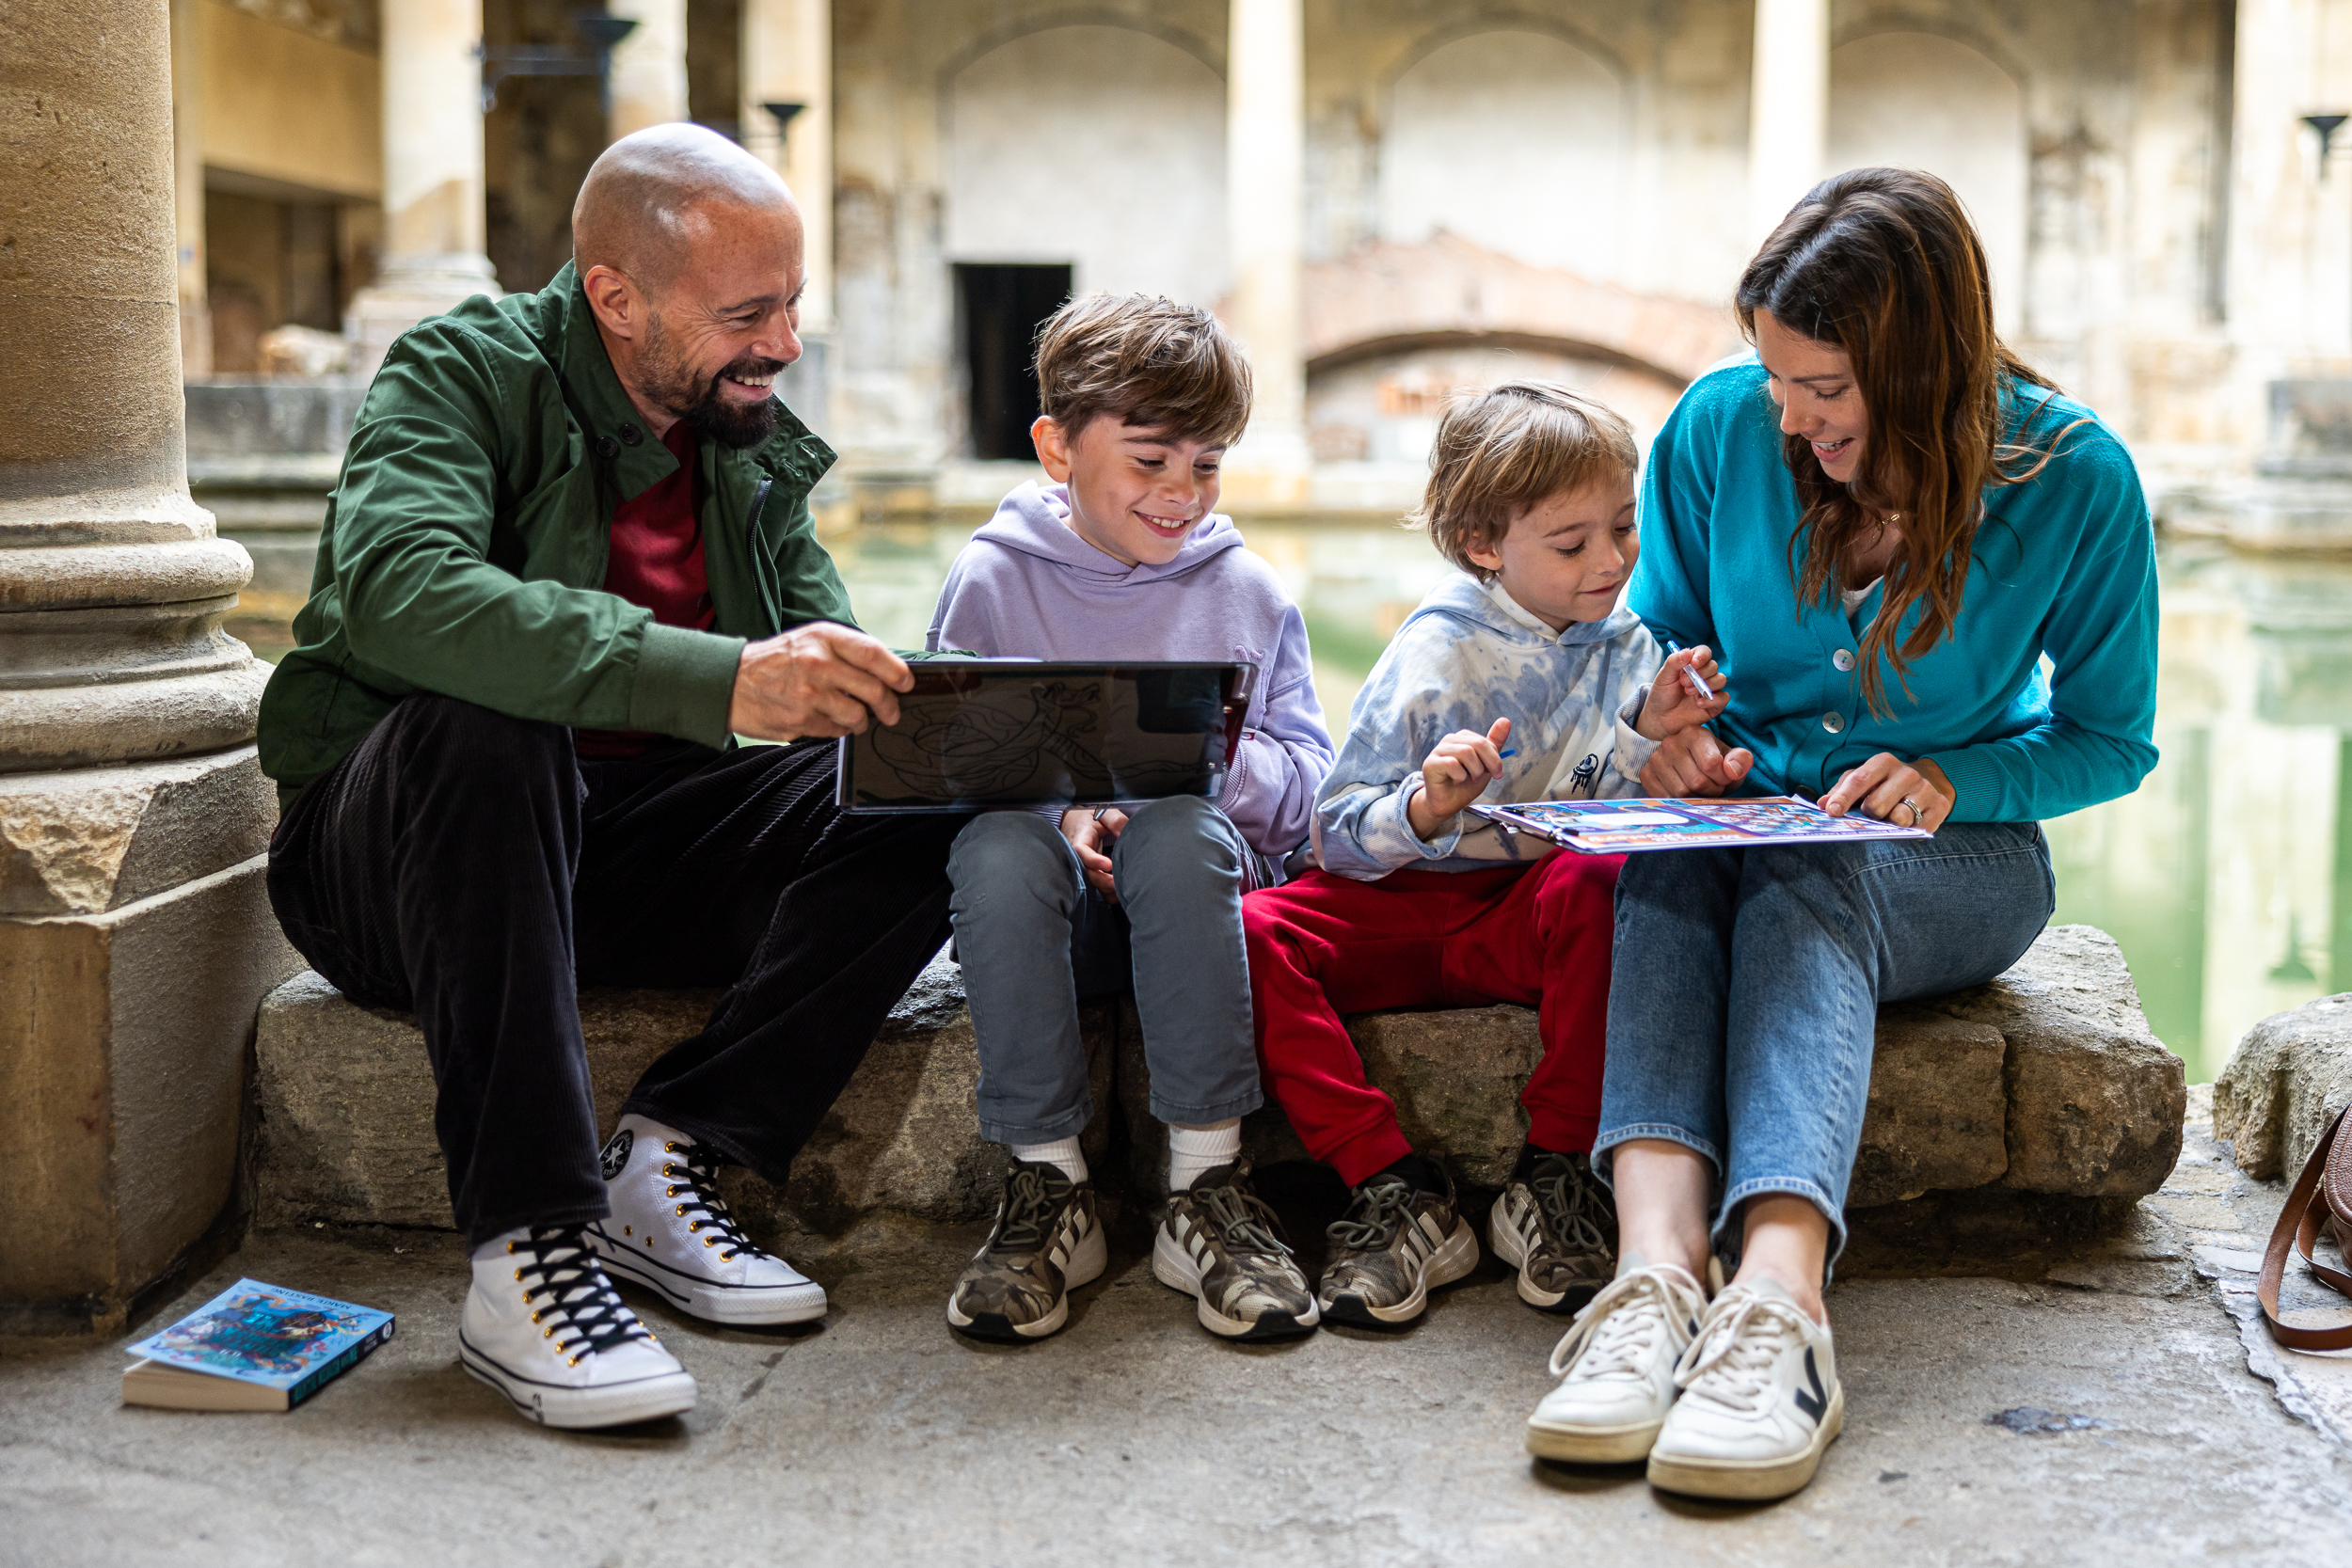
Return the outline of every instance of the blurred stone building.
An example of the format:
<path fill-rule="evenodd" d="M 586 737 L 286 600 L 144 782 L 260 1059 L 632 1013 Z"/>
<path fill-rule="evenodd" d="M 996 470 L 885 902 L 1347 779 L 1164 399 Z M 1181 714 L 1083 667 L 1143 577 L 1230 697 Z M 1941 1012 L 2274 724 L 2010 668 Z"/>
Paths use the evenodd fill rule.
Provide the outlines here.
<path fill-rule="evenodd" d="M 601 10 L 541 0 L 176 0 L 184 323 L 191 375 L 363 374 L 399 324 L 476 288 L 533 289 L 562 265 L 570 193 L 608 136 L 658 119 L 694 119 L 737 136 L 784 167 L 812 217 L 811 354 L 786 394 L 845 454 L 838 497 L 866 514 L 984 501 L 1025 452 L 1026 342 L 1039 318 L 1070 291 L 1147 289 L 1216 305 L 1249 343 L 1263 384 L 1258 420 L 1229 466 L 1237 500 L 1291 509 L 1391 509 L 1408 499 L 1444 392 L 1512 374 L 1556 374 L 1592 387 L 1651 430 L 1689 376 L 1738 343 L 1724 301 L 1754 243 L 1815 177 L 1863 163 L 1925 166 L 1949 179 L 1971 205 L 1994 258 L 1998 319 L 2017 348 L 2133 439 L 2161 500 L 2185 518 L 2265 470 L 2325 480 L 2338 438 L 2352 449 L 2352 402 L 2328 390 L 2352 369 L 2352 160 L 2334 156 L 2328 119 L 2352 101 L 2352 0 L 1514 0 L 1510 5 L 1394 0 L 617 0 Z"/>

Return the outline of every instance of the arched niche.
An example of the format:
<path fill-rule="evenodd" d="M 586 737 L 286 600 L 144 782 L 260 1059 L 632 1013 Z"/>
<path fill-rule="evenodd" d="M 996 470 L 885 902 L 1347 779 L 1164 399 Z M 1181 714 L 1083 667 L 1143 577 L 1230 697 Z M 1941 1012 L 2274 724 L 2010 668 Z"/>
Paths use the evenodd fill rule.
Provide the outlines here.
<path fill-rule="evenodd" d="M 2028 225 L 2029 159 L 2023 87 L 2008 71 L 1979 51 L 1955 40 L 1921 32 L 1885 32 L 1839 45 L 1832 54 L 1828 159 L 1831 169 L 1887 166 L 1927 170 L 1948 182 L 1964 201 L 1984 243 L 1993 276 L 1996 323 L 2004 333 L 2013 334 L 2023 317 Z"/>
<path fill-rule="evenodd" d="M 954 262 L 1070 262 L 1075 291 L 1145 291 L 1197 304 L 1213 304 L 1228 291 L 1230 275 L 1225 217 L 1225 87 L 1216 71 L 1186 51 L 1152 34 L 1119 26 L 1085 24 L 1052 27 L 1001 43 L 957 71 L 946 84 L 946 242 Z"/>
<path fill-rule="evenodd" d="M 1380 145 L 1380 235 L 1392 242 L 1415 245 L 1441 230 L 1536 265 L 1565 268 L 1595 280 L 1613 280 L 1618 273 L 1625 197 L 1628 102 L 1625 82 L 1606 62 L 1564 38 L 1527 29 L 1481 32 L 1443 44 L 1406 70 L 1394 83 Z"/>

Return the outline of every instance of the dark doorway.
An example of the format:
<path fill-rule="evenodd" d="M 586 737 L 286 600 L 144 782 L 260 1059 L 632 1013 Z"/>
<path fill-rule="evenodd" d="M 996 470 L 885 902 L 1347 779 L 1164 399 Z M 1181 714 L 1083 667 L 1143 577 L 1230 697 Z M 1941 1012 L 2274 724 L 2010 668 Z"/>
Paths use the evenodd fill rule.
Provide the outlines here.
<path fill-rule="evenodd" d="M 974 456 L 983 459 L 1030 460 L 1035 454 L 1028 429 L 1040 413 L 1032 357 L 1035 338 L 1039 325 L 1070 297 L 1073 269 L 1068 264 L 956 264 L 956 271 L 968 388 L 968 413 Z"/>

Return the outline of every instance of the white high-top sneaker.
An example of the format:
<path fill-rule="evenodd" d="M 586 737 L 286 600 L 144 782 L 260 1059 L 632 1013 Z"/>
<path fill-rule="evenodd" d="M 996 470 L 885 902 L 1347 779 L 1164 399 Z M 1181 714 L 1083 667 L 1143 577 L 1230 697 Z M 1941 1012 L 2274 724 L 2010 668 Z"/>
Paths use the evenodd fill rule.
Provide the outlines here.
<path fill-rule="evenodd" d="M 697 1384 L 620 1301 L 576 1226 L 532 1228 L 524 1239 L 508 1242 L 503 1252 L 476 1259 L 459 1329 L 462 1362 L 469 1374 L 503 1393 L 525 1418 L 554 1428 L 596 1428 L 682 1413 L 696 1401 Z"/>
<path fill-rule="evenodd" d="M 627 1115 L 603 1150 L 601 1163 L 612 1213 L 587 1227 L 588 1240 L 613 1276 L 652 1289 L 675 1307 L 707 1321 L 734 1324 L 783 1324 L 820 1319 L 828 1308 L 824 1289 L 747 1240 L 717 1189 L 718 1154 L 682 1133 L 641 1116 Z"/>
<path fill-rule="evenodd" d="M 1713 1300 L 1676 1374 L 1682 1391 L 1649 1453 L 1648 1480 L 1662 1490 L 1710 1497 L 1751 1500 L 1779 1498 L 1800 1490 L 1813 1479 L 1825 1449 L 1842 1429 L 1843 1402 L 1830 1330 L 1812 1320 L 1785 1290 L 1770 1280 L 1733 1284 Z"/>
<path fill-rule="evenodd" d="M 1678 1265 L 1645 1265 L 1638 1254 L 1628 1254 L 1623 1271 L 1581 1310 L 1552 1354 L 1549 1370 L 1562 1381 L 1539 1404 L 1527 1422 L 1526 1449 L 1537 1457 L 1588 1464 L 1624 1463 L 1647 1455 L 1676 1400 L 1675 1368 L 1695 1335 L 1706 1302 L 1696 1279 Z"/>

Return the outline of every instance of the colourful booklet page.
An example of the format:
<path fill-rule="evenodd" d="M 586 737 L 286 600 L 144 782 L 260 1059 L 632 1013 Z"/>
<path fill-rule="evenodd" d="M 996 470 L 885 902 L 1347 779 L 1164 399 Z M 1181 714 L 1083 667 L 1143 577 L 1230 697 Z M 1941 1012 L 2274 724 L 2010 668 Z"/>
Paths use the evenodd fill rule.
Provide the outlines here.
<path fill-rule="evenodd" d="M 1684 848 L 1927 838 L 1930 832 L 1857 815 L 1833 816 L 1801 798 L 1785 796 L 1740 799 L 1631 799 L 1473 805 L 1468 810 L 1513 831 L 1543 837 L 1581 853 L 1610 854 Z"/>
<path fill-rule="evenodd" d="M 127 1353 L 156 1363 L 288 1391 L 294 1402 L 390 1337 L 394 1318 L 389 1313 L 244 1278 L 202 1307 L 133 1347 Z"/>

